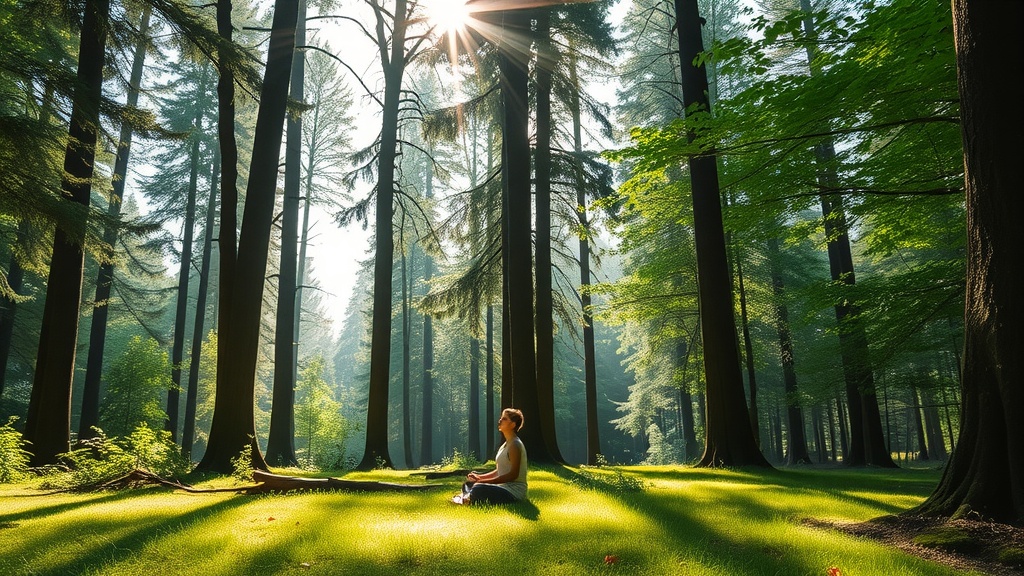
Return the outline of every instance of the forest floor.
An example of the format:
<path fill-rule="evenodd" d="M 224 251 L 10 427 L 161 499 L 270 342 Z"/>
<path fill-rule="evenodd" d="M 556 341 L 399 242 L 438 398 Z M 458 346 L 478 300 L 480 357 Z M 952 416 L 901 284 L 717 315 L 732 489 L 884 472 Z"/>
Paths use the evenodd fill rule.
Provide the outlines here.
<path fill-rule="evenodd" d="M 449 498 L 460 489 L 461 476 L 429 478 L 416 471 L 342 472 L 345 481 L 398 483 L 426 489 L 392 492 L 334 490 L 238 495 L 239 485 L 231 478 L 190 478 L 198 493 L 161 485 L 83 492 L 42 491 L 33 483 L 0 486 L 0 574 L 15 576 L 134 576 L 141 574 L 193 576 L 291 576 L 380 575 L 435 576 L 492 574 L 494 566 L 516 566 L 517 573 L 583 576 L 604 574 L 714 576 L 892 576 L 1004 576 L 1024 573 L 1024 538 L 1021 530 L 970 520 L 945 522 L 902 515 L 921 503 L 939 481 L 939 469 L 856 470 L 844 469 L 700 469 L 682 466 L 642 466 L 585 468 L 530 466 L 530 501 L 508 506 L 455 506 Z"/>
<path fill-rule="evenodd" d="M 834 529 L 853 536 L 864 537 L 901 550 L 910 554 L 960 570 L 972 570 L 993 576 L 1012 576 L 1024 574 L 1024 529 L 979 519 L 949 519 L 908 515 L 888 515 L 862 522 L 825 521 L 809 519 L 804 521 L 805 525 Z"/>

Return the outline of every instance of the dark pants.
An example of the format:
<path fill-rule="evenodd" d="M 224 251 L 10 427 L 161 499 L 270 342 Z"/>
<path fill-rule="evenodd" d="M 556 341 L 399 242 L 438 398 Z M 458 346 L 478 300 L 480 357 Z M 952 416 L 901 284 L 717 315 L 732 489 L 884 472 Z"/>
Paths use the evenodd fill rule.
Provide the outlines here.
<path fill-rule="evenodd" d="M 467 482 L 463 483 L 462 490 L 463 498 L 468 496 L 471 503 L 481 503 L 500 504 L 513 503 L 518 501 L 512 493 L 498 485 Z"/>

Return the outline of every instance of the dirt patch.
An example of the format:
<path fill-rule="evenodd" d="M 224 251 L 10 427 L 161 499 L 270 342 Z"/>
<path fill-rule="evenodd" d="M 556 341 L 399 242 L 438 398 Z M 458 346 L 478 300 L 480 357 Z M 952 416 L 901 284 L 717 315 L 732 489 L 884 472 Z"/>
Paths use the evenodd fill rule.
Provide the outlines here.
<path fill-rule="evenodd" d="M 1024 529 L 1004 524 L 971 519 L 951 519 L 931 517 L 898 515 L 879 517 L 866 522 L 852 523 L 805 519 L 803 524 L 814 527 L 834 529 L 850 535 L 865 537 L 899 549 L 922 558 L 961 570 L 973 570 L 993 576 L 1024 576 Z"/>

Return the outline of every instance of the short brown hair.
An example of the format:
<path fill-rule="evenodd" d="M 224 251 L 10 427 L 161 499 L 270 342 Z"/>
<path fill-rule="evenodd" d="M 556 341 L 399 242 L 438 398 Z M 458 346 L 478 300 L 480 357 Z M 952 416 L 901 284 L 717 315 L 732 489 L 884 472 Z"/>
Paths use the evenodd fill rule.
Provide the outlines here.
<path fill-rule="evenodd" d="M 515 431 L 517 432 L 522 428 L 524 421 L 523 413 L 519 410 L 514 408 L 507 408 L 502 411 L 502 415 L 507 417 L 514 422 L 516 426 Z"/>

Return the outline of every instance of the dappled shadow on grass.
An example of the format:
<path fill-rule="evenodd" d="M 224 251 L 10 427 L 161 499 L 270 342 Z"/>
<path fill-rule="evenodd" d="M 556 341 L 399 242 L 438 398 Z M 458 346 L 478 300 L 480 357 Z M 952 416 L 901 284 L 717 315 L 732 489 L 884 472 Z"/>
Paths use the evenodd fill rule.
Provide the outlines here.
<path fill-rule="evenodd" d="M 33 535 L 20 551 L 0 556 L 0 572 L 4 572 L 3 560 L 20 562 L 15 573 L 226 574 L 486 574 L 511 561 L 524 573 L 589 574 L 605 570 L 637 574 L 824 574 L 832 559 L 864 550 L 862 542 L 809 529 L 801 521 L 803 516 L 834 513 L 836 518 L 862 519 L 892 507 L 893 494 L 915 495 L 937 481 L 937 476 L 838 470 L 713 470 L 675 467 L 575 469 L 571 467 L 531 466 L 531 502 L 511 505 L 460 507 L 447 502 L 461 484 L 461 477 L 445 481 L 446 490 L 427 493 L 316 492 L 249 496 L 173 496 L 157 488 L 119 492 L 109 496 L 139 496 L 138 506 L 114 504 L 93 510 L 57 512 L 54 524 L 22 523 Z M 614 480 L 618 472 L 644 481 L 642 490 Z M 609 481 L 575 482 L 582 472 L 597 474 Z M 117 506 L 132 513 L 126 525 L 117 523 Z M 951 573 L 931 568 L 903 573 L 939 575 Z M 900 556 L 892 566 L 919 568 Z M 862 574 L 883 574 L 874 565 L 867 570 L 858 565 Z M 616 566 L 604 565 L 607 554 L 617 557 Z M 379 479 L 403 481 L 397 472 Z M 22 559 L 39 560 L 32 571 Z M 24 512 L 35 518 L 40 511 Z"/>
<path fill-rule="evenodd" d="M 100 503 L 115 502 L 132 496 L 126 492 L 105 492 L 86 495 L 76 495 L 75 500 L 59 504 L 28 509 L 18 512 L 4 514 L 0 512 L 0 523 L 9 524 L 15 524 L 19 522 L 66 512 Z M 42 492 L 37 495 L 33 494 L 10 496 L 4 495 L 5 500 L 10 503 L 20 498 L 34 498 L 40 496 L 53 496 L 54 492 Z"/>
<path fill-rule="evenodd" d="M 578 471 L 568 467 L 549 470 L 556 476 L 574 485 L 580 484 L 596 496 L 612 498 L 658 525 L 669 549 L 677 551 L 679 570 L 684 571 L 688 563 L 724 568 L 728 573 L 773 574 L 825 573 L 824 556 L 828 556 L 828 546 L 821 544 L 810 546 L 796 542 L 800 521 L 809 514 L 836 512 L 826 504 L 831 502 L 845 509 L 872 510 L 878 514 L 900 513 L 908 508 L 891 502 L 896 492 L 910 499 L 926 496 L 938 480 L 937 471 L 840 469 L 828 470 L 667 468 L 639 469 L 630 467 L 599 471 L 608 478 L 610 474 L 636 474 L 650 481 L 643 490 L 623 490 L 621 482 L 604 481 L 580 483 L 579 478 L 591 478 L 595 471 L 585 469 Z M 905 558 L 898 561 L 909 565 L 919 565 L 915 559 Z M 816 499 L 824 504 L 816 510 L 809 510 Z M 809 557 L 804 553 L 808 548 L 815 551 Z"/>
<path fill-rule="evenodd" d="M 73 554 L 69 550 L 63 562 L 57 562 L 44 568 L 28 566 L 27 573 L 60 575 L 81 574 L 108 564 L 115 564 L 142 552 L 148 543 L 165 538 L 180 530 L 186 529 L 190 524 L 212 518 L 245 503 L 245 498 L 236 496 L 205 506 L 190 509 L 186 513 L 166 515 L 154 513 L 153 518 L 128 522 L 114 513 L 102 518 L 70 518 L 60 524 L 63 538 L 69 533 L 82 535 L 74 543 L 81 551 Z M 23 558 L 31 559 L 36 557 L 59 538 L 42 538 L 18 555 Z M 140 496 L 144 491 L 129 490 L 123 492 L 123 498 Z M 122 535 L 111 539 L 107 534 L 122 530 Z"/>

